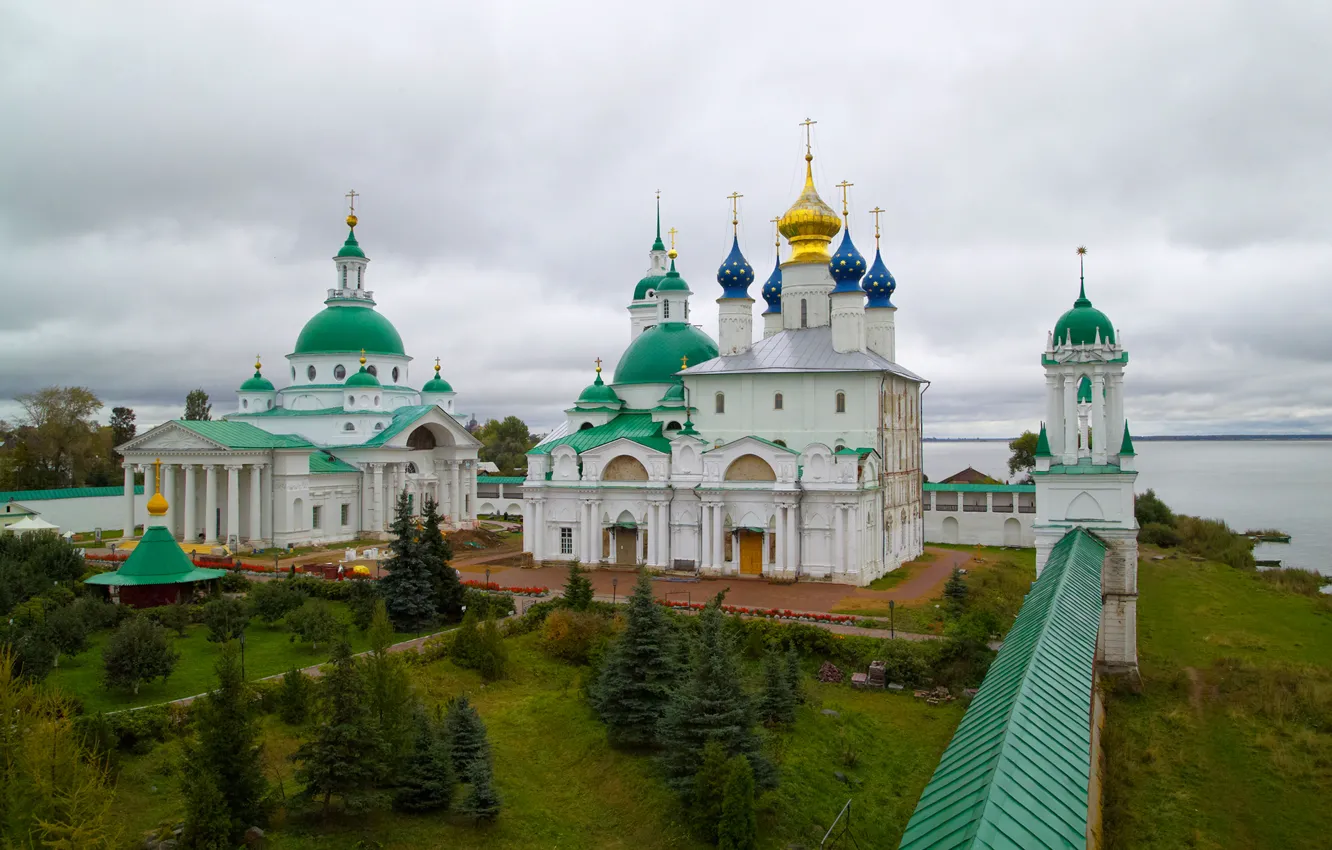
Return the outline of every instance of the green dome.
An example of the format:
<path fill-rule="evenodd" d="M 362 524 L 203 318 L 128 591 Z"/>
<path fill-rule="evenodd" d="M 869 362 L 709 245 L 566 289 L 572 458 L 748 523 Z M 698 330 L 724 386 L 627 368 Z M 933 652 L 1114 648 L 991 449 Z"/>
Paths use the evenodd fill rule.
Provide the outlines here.
<path fill-rule="evenodd" d="M 673 383 L 678 380 L 675 374 L 683 368 L 681 359 L 686 358 L 689 365 L 697 365 L 718 356 L 718 348 L 715 342 L 695 326 L 679 322 L 670 322 L 647 329 L 635 339 L 624 353 L 615 370 L 614 384 Z"/>
<path fill-rule="evenodd" d="M 1054 329 L 1054 340 L 1056 345 L 1068 344 L 1070 336 L 1073 345 L 1084 345 L 1095 344 L 1098 329 L 1101 343 L 1115 343 L 1114 327 L 1108 317 L 1102 312 L 1094 308 L 1090 300 L 1085 297 L 1085 286 L 1073 307 L 1060 317 Z"/>
<path fill-rule="evenodd" d="M 239 392 L 273 392 L 275 389 L 273 384 L 266 378 L 264 378 L 261 374 L 257 369 L 253 376 L 242 383 L 239 388 Z"/>
<path fill-rule="evenodd" d="M 676 383 L 668 388 L 660 400 L 660 404 L 665 405 L 679 404 L 683 406 L 685 399 L 683 383 Z"/>
<path fill-rule="evenodd" d="M 344 386 L 351 387 L 379 388 L 381 385 L 376 376 L 368 372 L 363 364 L 359 371 L 347 379 Z"/>
<path fill-rule="evenodd" d="M 1084 374 L 1078 386 L 1076 400 L 1079 403 L 1091 403 L 1093 400 L 1093 393 L 1090 379 Z"/>
<path fill-rule="evenodd" d="M 655 291 L 664 280 L 664 275 L 648 275 L 641 279 L 638 283 L 634 291 L 633 300 L 637 301 L 646 299 L 650 290 Z"/>
<path fill-rule="evenodd" d="M 599 367 L 593 384 L 588 386 L 579 396 L 576 403 L 577 406 L 609 406 L 618 407 L 622 405 L 622 401 L 612 388 L 603 382 Z"/>
<path fill-rule="evenodd" d="M 358 353 L 363 349 L 369 353 L 405 356 L 401 338 L 391 322 L 367 305 L 335 304 L 327 307 L 306 323 L 298 337 L 294 354 Z"/>
<path fill-rule="evenodd" d="M 676 270 L 674 260 L 672 260 L 671 267 L 666 275 L 658 279 L 657 291 L 678 291 L 691 292 L 687 284 Z"/>
<path fill-rule="evenodd" d="M 347 257 L 366 258 L 355 237 L 354 227 L 349 230 L 349 234 L 344 244 L 338 252 L 336 257 Z"/>
<path fill-rule="evenodd" d="M 450 393 L 454 392 L 453 388 L 436 373 L 434 377 L 423 386 L 421 392 L 424 393 Z"/>

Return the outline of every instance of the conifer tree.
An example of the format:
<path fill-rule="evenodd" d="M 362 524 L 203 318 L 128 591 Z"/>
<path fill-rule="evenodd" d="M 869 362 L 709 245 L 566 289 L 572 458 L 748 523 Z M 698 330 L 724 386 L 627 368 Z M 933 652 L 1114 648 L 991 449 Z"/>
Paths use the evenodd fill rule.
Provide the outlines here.
<path fill-rule="evenodd" d="M 959 613 L 964 605 L 968 592 L 968 588 L 959 568 L 955 567 L 949 579 L 945 584 L 944 595 L 954 613 Z"/>
<path fill-rule="evenodd" d="M 393 801 L 394 808 L 407 812 L 447 811 L 452 803 L 457 778 L 453 765 L 451 753 L 440 729 L 436 728 L 424 711 L 418 711 L 414 719 L 415 723 L 413 748 L 404 768 L 401 781 Z"/>
<path fill-rule="evenodd" d="M 345 641 L 334 646 L 331 667 L 322 682 L 321 721 L 310 738 L 300 745 L 293 758 L 298 764 L 296 778 L 305 785 L 305 797 L 321 799 L 323 814 L 329 813 L 332 796 L 338 793 L 349 807 L 357 807 L 366 793 L 383 775 L 384 748 L 378 728 L 370 714 L 361 673 Z"/>
<path fill-rule="evenodd" d="M 494 681 L 502 678 L 506 675 L 508 666 L 508 652 L 494 617 L 486 617 L 480 633 L 481 653 L 477 669 L 486 681 Z"/>
<path fill-rule="evenodd" d="M 574 561 L 570 565 L 567 579 L 563 594 L 563 599 L 566 606 L 576 611 L 585 611 L 592 603 L 594 596 L 594 592 L 591 582 L 586 573 L 578 561 Z"/>
<path fill-rule="evenodd" d="M 438 503 L 430 496 L 426 496 L 423 501 L 421 538 L 423 555 L 429 567 L 434 588 L 434 600 L 438 615 L 454 622 L 462 616 L 466 588 L 462 585 L 458 572 L 449 565 L 453 555 L 451 544 L 439 530 L 442 518 L 438 510 Z"/>
<path fill-rule="evenodd" d="M 234 830 L 225 796 L 219 788 L 213 775 L 207 771 L 197 772 L 192 769 L 185 774 L 183 781 L 185 802 L 184 829 L 180 839 L 183 846 L 192 850 L 231 850 L 237 845 L 233 838 Z M 198 763 L 197 755 L 191 750 L 187 756 L 187 763 L 192 766 Z"/>
<path fill-rule="evenodd" d="M 789 673 L 777 648 L 773 647 L 765 654 L 764 667 L 764 688 L 759 704 L 759 717 L 765 724 L 772 725 L 793 723 L 795 719 L 795 699 Z"/>
<path fill-rule="evenodd" d="M 253 708 L 252 693 L 242 677 L 236 644 L 228 642 L 223 648 L 217 664 L 218 687 L 198 701 L 194 708 L 198 740 L 192 750 L 187 772 L 190 783 L 206 778 L 222 796 L 232 840 L 238 839 L 243 831 L 261 819 L 267 782 L 263 774 L 259 725 Z M 212 818 L 213 805 L 209 800 L 213 792 L 201 787 L 196 794 L 200 817 Z"/>
<path fill-rule="evenodd" d="M 486 728 L 479 715 L 464 693 L 449 702 L 443 722 L 443 734 L 452 757 L 455 772 L 466 781 L 472 764 L 477 761 L 489 761 L 491 757 Z"/>
<path fill-rule="evenodd" d="M 281 689 L 278 698 L 280 719 L 291 725 L 302 725 L 308 716 L 312 693 L 311 680 L 298 669 L 292 668 L 283 677 Z"/>
<path fill-rule="evenodd" d="M 757 820 L 755 808 L 755 789 L 753 772 L 747 759 L 737 756 L 727 763 L 727 777 L 718 828 L 718 850 L 757 850 Z"/>
<path fill-rule="evenodd" d="M 645 572 L 640 572 L 635 589 L 628 600 L 625 630 L 609 650 L 593 693 L 595 707 L 608 728 L 608 738 L 613 746 L 632 748 L 652 747 L 658 743 L 657 723 L 670 699 L 676 676 L 672 627 L 664 609 L 655 603 L 650 579 Z"/>
<path fill-rule="evenodd" d="M 474 668 L 479 664 L 482 652 L 482 638 L 477 624 L 479 619 L 475 606 L 470 606 L 454 636 L 450 649 L 450 656 L 459 667 Z"/>
<path fill-rule="evenodd" d="M 392 764 L 397 764 L 407 757 L 412 741 L 411 714 L 409 710 L 412 700 L 411 682 L 402 658 L 389 652 L 393 634 L 383 600 L 376 600 L 368 635 L 370 650 L 363 663 L 369 706 Z"/>
<path fill-rule="evenodd" d="M 405 491 L 398 495 L 394 520 L 391 527 L 394 538 L 389 545 L 393 555 L 383 566 L 387 573 L 379 582 L 391 621 L 399 631 L 416 631 L 437 617 L 432 572 L 411 513 L 411 501 Z"/>
<path fill-rule="evenodd" d="M 709 741 L 704 747 L 699 768 L 693 777 L 687 800 L 687 811 L 690 824 L 695 833 L 709 844 L 716 844 L 727 780 L 729 774 L 728 757 L 721 743 L 717 741 Z"/>
<path fill-rule="evenodd" d="M 664 761 L 668 782 L 679 791 L 687 792 L 701 763 L 703 750 L 709 740 L 720 743 L 728 756 L 743 755 L 749 760 L 759 784 L 765 787 L 775 785 L 776 772 L 760 752 L 758 739 L 754 732 L 754 714 L 750 698 L 742 688 L 739 661 L 734 641 L 725 635 L 720 595 L 708 603 L 699 617 L 698 632 L 691 654 L 691 668 L 674 692 L 661 723 L 661 742 L 666 750 Z"/>
<path fill-rule="evenodd" d="M 492 821 L 499 815 L 502 801 L 493 783 L 493 771 L 489 758 L 478 758 L 471 762 L 465 775 L 469 790 L 458 808 L 461 813 L 472 817 L 478 821 Z"/>
<path fill-rule="evenodd" d="M 786 655 L 786 675 L 791 693 L 794 701 L 797 705 L 804 702 L 803 679 L 800 663 L 800 656 L 793 642 L 788 648 Z"/>

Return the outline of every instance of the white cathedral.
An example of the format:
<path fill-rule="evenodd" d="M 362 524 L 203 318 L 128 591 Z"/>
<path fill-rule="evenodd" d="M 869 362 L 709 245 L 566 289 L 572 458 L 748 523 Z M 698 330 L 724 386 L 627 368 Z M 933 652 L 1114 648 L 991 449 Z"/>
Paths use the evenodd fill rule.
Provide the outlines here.
<path fill-rule="evenodd" d="M 325 307 L 304 325 L 288 357 L 290 385 L 278 390 L 256 362 L 254 374 L 238 388 L 236 410 L 219 420 L 174 420 L 155 427 L 116 449 L 124 456 L 124 527 L 133 529 L 136 515 L 134 473 L 162 459 L 162 492 L 170 507 L 163 524 L 183 541 L 278 546 L 382 537 L 392 520 L 397 493 L 407 492 L 417 514 L 427 494 L 436 500 L 451 527 L 467 527 L 475 523 L 478 443 L 454 413 L 455 390 L 440 376 L 439 362 L 419 390 L 411 385 L 411 360 L 394 325 L 375 309 L 373 294 L 366 286 L 367 258 L 355 237 L 355 213 L 348 216 L 349 235 L 334 258 L 335 284 L 326 290 Z"/>
<path fill-rule="evenodd" d="M 531 451 L 524 493 L 524 548 L 535 560 L 630 565 L 714 575 L 744 575 L 825 580 L 862 586 L 922 553 L 920 377 L 895 363 L 895 282 L 878 251 L 869 265 L 851 242 L 845 198 L 842 219 L 816 193 L 807 145 L 805 189 L 777 225 L 790 247 L 790 257 L 778 263 L 760 292 L 766 303 L 761 341 L 754 340 L 751 286 L 755 275 L 735 240 L 716 277 L 721 287 L 717 343 L 689 321 L 691 289 L 676 268 L 677 252 L 662 243 L 659 217 L 648 273 L 638 282 L 629 306 L 631 341 L 606 384 L 598 362 L 596 379 L 567 411 L 566 421 Z M 843 236 L 835 254 L 828 251 L 839 230 Z"/>

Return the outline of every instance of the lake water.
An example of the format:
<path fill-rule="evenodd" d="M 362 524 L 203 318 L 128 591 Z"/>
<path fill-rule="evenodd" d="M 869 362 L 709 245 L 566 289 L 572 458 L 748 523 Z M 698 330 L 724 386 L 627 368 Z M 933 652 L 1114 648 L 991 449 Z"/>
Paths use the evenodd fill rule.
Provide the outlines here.
<path fill-rule="evenodd" d="M 1135 441 L 1138 469 L 1137 492 L 1151 489 L 1176 512 L 1224 520 L 1237 531 L 1272 527 L 1293 535 L 1291 544 L 1261 544 L 1254 550 L 1257 558 L 1280 558 L 1284 566 L 1304 567 L 1332 575 L 1332 517 L 1323 487 L 1332 487 L 1332 441 L 1139 441 Z M 925 473 L 935 482 L 970 466 L 999 479 L 1006 478 L 1009 451 L 1005 442 L 925 442 L 924 447 Z"/>

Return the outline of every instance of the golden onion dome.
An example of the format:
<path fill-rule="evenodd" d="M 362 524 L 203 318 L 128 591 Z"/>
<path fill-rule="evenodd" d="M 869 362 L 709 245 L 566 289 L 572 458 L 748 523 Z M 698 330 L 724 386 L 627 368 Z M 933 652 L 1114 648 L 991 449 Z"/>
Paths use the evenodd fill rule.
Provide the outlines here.
<path fill-rule="evenodd" d="M 154 473 L 154 493 L 148 501 L 146 507 L 150 516 L 157 518 L 165 516 L 169 506 L 161 491 L 161 463 L 160 458 L 153 463 Z"/>
<path fill-rule="evenodd" d="M 801 195 L 780 219 L 778 225 L 779 232 L 786 237 L 792 249 L 792 255 L 786 264 L 820 263 L 827 264 L 830 260 L 828 245 L 841 228 L 840 218 L 818 195 L 812 176 L 812 155 L 807 153 L 805 158 L 807 165 L 806 181 Z"/>

